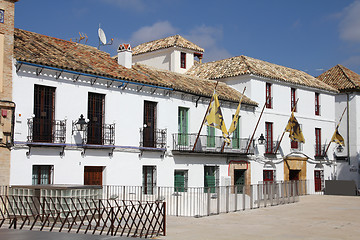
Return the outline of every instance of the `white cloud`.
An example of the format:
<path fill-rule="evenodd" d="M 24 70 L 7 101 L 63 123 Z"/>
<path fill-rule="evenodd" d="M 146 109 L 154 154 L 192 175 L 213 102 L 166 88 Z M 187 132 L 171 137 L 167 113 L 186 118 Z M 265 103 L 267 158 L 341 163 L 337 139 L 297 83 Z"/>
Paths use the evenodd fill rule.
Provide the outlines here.
<path fill-rule="evenodd" d="M 223 38 L 223 32 L 221 26 L 214 27 L 210 26 L 203 25 L 193 28 L 188 35 L 184 35 L 184 37 L 193 42 L 199 46 L 205 49 L 204 57 L 204 61 L 212 61 L 231 57 L 231 54 L 223 47 L 221 43 Z"/>
<path fill-rule="evenodd" d="M 355 42 L 360 42 L 360 1 L 356 0 L 358 1 L 355 1 L 343 10 L 340 15 L 342 19 L 341 20 L 339 26 L 340 38 L 346 41 Z"/>
<path fill-rule="evenodd" d="M 150 26 L 145 26 L 140 28 L 140 29 L 133 33 L 130 39 L 132 46 L 135 46 L 142 43 L 162 38 L 169 36 L 174 35 L 177 33 L 177 29 L 173 26 L 172 26 L 170 22 L 166 21 L 159 21 L 161 22 L 157 22 Z"/>
<path fill-rule="evenodd" d="M 146 5 L 144 0 L 102 0 L 103 2 L 118 6 L 124 10 L 128 10 L 143 11 L 146 9 Z"/>

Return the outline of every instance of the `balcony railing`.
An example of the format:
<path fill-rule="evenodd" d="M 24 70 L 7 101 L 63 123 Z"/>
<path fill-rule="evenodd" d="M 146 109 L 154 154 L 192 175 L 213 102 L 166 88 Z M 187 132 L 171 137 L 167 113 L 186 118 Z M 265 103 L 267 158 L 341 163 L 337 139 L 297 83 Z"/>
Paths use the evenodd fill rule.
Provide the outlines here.
<path fill-rule="evenodd" d="M 30 143 L 36 142 L 51 143 L 65 143 L 66 139 L 66 120 L 53 120 L 39 119 L 31 118 L 27 120 L 28 128 L 28 132 L 27 141 Z"/>
<path fill-rule="evenodd" d="M 145 128 L 141 128 L 140 131 L 140 147 L 160 148 L 166 148 L 167 138 L 167 129 L 157 129 Z"/>
<path fill-rule="evenodd" d="M 224 138 L 221 136 L 214 136 L 200 135 L 198 141 L 194 150 L 194 152 L 218 152 L 220 153 L 224 143 Z M 188 134 L 182 133 L 173 134 L 173 150 L 176 151 L 191 152 L 193 149 L 196 140 L 197 134 L 195 133 Z M 231 138 L 231 142 L 229 145 L 225 145 L 223 152 L 226 153 L 238 153 L 245 154 L 249 143 L 249 138 Z M 253 155 L 254 151 L 254 141 L 250 146 L 248 153 Z"/>
<path fill-rule="evenodd" d="M 316 144 L 315 146 L 314 144 L 315 153 L 315 157 L 325 157 L 325 152 L 327 145 L 325 144 Z"/>
<path fill-rule="evenodd" d="M 272 145 L 271 143 L 265 143 L 265 154 L 276 154 L 275 151 L 279 142 L 280 141 L 272 141 Z M 278 150 L 279 152 L 280 147 L 280 145 Z"/>
<path fill-rule="evenodd" d="M 101 124 L 103 125 L 91 124 L 89 123 L 87 127 L 87 131 L 84 131 L 83 142 L 83 144 L 98 145 L 114 145 L 115 143 L 115 123 L 111 124 Z"/>

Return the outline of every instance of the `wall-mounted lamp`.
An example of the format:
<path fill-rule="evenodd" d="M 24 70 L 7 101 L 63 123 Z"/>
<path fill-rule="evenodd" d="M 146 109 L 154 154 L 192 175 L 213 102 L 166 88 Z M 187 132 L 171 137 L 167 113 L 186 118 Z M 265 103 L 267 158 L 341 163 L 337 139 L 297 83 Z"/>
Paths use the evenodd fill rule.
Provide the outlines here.
<path fill-rule="evenodd" d="M 79 119 L 72 122 L 73 127 L 72 132 L 73 135 L 74 133 L 74 131 L 82 132 L 86 131 L 87 127 L 88 122 L 89 124 L 89 119 L 85 119 L 83 115 L 84 114 L 81 114 Z"/>
<path fill-rule="evenodd" d="M 264 145 L 266 141 L 266 140 L 263 134 L 261 134 L 258 140 L 258 144 L 260 145 Z"/>

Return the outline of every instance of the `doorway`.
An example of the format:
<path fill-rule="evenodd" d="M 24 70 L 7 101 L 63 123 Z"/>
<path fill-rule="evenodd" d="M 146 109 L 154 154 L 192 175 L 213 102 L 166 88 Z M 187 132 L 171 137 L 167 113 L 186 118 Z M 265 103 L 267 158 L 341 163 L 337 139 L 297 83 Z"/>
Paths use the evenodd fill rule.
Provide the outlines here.
<path fill-rule="evenodd" d="M 245 184 L 245 171 L 247 170 L 241 169 L 235 169 L 234 172 L 234 185 L 236 186 L 240 186 L 237 189 L 237 193 L 243 193 L 243 187 Z"/>
<path fill-rule="evenodd" d="M 302 170 L 289 170 L 289 181 L 297 181 L 299 180 L 300 172 Z"/>

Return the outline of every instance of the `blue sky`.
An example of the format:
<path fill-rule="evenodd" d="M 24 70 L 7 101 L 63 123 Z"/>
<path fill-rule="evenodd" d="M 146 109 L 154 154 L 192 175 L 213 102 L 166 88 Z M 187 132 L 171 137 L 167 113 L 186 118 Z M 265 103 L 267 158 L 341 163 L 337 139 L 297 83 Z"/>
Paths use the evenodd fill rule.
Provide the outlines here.
<path fill-rule="evenodd" d="M 98 47 L 97 31 L 100 23 L 108 39 L 114 38 L 114 45 L 101 48 L 114 56 L 119 43 L 130 43 L 133 47 L 141 43 L 177 34 L 182 36 L 205 48 L 204 61 L 212 61 L 240 55 L 244 55 L 304 71 L 316 76 L 337 64 L 341 64 L 360 74 L 360 0 L 261 0 L 227 0 L 217 1 L 209 0 L 205 1 L 187 0 L 85 0 L 21 0 L 16 3 L 15 12 L 15 27 L 67 40 L 79 38 L 79 32 L 87 34 L 88 40 L 86 44 Z"/>

